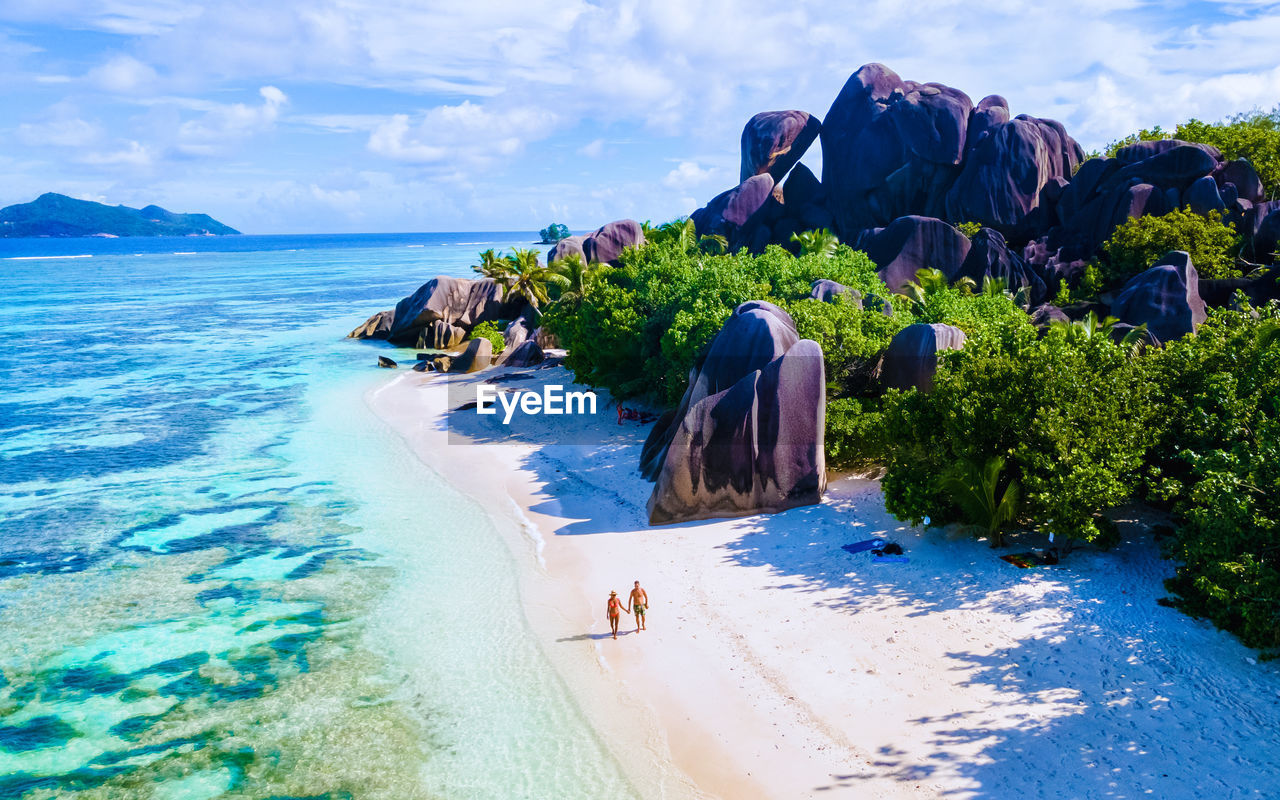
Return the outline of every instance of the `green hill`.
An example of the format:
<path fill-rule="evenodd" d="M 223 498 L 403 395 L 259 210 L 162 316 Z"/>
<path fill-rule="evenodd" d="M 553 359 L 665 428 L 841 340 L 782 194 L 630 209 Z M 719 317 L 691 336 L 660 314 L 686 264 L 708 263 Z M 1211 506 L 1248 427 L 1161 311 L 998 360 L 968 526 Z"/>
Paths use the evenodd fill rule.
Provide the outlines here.
<path fill-rule="evenodd" d="M 108 206 L 100 203 L 75 199 L 55 193 L 46 193 L 29 203 L 11 205 L 0 210 L 0 237 L 73 237 L 108 235 L 123 237 L 140 236 L 230 235 L 240 233 L 204 214 L 177 214 L 154 205 L 139 209 L 122 206 Z"/>

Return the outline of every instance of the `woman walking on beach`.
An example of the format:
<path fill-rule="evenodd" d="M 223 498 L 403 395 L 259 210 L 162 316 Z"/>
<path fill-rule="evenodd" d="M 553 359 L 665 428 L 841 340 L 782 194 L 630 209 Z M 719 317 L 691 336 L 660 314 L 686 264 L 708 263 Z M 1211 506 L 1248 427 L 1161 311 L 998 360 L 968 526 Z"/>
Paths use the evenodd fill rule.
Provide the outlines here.
<path fill-rule="evenodd" d="M 623 608 L 622 602 L 618 599 L 616 591 L 611 591 L 610 594 L 607 607 L 607 615 L 610 625 L 613 639 L 617 639 L 618 628 L 620 618 Z"/>

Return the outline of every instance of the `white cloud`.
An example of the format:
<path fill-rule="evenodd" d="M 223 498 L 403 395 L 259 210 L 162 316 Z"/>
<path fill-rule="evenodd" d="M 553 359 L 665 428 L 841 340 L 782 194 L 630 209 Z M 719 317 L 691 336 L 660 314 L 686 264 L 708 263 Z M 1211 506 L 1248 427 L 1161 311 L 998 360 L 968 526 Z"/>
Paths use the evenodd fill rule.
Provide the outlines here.
<path fill-rule="evenodd" d="M 283 106 L 289 102 L 285 93 L 273 86 L 264 86 L 258 91 L 263 101 L 259 106 L 250 106 L 240 103 L 219 106 L 212 109 L 199 118 L 182 123 L 177 133 L 179 151 L 191 155 L 208 155 L 220 152 L 230 143 L 267 131 L 273 128 Z"/>
<path fill-rule="evenodd" d="M 577 154 L 593 159 L 598 159 L 604 154 L 605 144 L 605 140 L 597 138 L 577 150 Z"/>
<path fill-rule="evenodd" d="M 53 119 L 45 122 L 20 124 L 16 131 L 18 140 L 24 144 L 35 147 L 50 146 L 75 148 L 88 146 L 99 140 L 103 134 L 99 126 L 76 117 L 67 119 Z"/>
<path fill-rule="evenodd" d="M 120 149 L 103 152 L 89 152 L 78 158 L 80 162 L 89 165 L 103 167 L 125 167 L 135 169 L 145 169 L 151 167 L 155 159 L 154 155 L 150 149 L 137 141 L 129 141 Z"/>
<path fill-rule="evenodd" d="M 714 169 L 705 169 L 701 167 L 694 161 L 682 161 L 663 178 L 662 185 L 670 189 L 686 192 L 693 188 L 703 185 L 716 176 L 718 171 Z"/>
<path fill-rule="evenodd" d="M 528 142 L 543 139 L 553 131 L 557 121 L 556 114 L 541 108 L 525 107 L 491 110 L 481 105 L 465 101 L 458 105 L 446 105 L 433 108 L 412 120 L 407 114 L 395 114 L 371 131 L 367 146 L 370 152 L 388 159 L 421 166 L 485 167 L 500 157 L 508 158 L 519 153 Z"/>
<path fill-rule="evenodd" d="M 116 55 L 89 71 L 87 78 L 93 85 L 108 92 L 124 94 L 147 88 L 154 83 L 157 77 L 156 71 L 148 65 L 128 55 Z"/>

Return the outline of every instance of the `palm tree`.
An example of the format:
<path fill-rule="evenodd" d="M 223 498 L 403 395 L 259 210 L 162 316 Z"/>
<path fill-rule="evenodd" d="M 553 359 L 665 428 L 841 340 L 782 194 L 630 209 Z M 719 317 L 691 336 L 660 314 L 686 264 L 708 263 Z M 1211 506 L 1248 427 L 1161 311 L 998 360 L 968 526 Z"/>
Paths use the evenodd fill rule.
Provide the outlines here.
<path fill-rule="evenodd" d="M 800 244 L 800 255 L 816 255 L 826 258 L 830 258 L 834 256 L 840 243 L 838 238 L 827 227 L 798 233 L 793 233 L 789 241 Z"/>
<path fill-rule="evenodd" d="M 697 244 L 700 251 L 709 255 L 720 255 L 725 254 L 728 250 L 728 240 L 724 236 L 717 234 L 709 234 L 698 237 Z"/>
<path fill-rule="evenodd" d="M 506 259 L 499 255 L 495 254 L 494 250 L 491 248 L 480 253 L 481 263 L 472 267 L 473 270 L 489 278 L 501 281 L 508 271 Z"/>
<path fill-rule="evenodd" d="M 698 245 L 698 238 L 695 223 L 689 218 L 679 218 L 661 225 L 658 230 L 660 240 L 671 241 L 680 252 L 688 253 Z"/>
<path fill-rule="evenodd" d="M 507 287 L 507 298 L 523 297 L 535 310 L 542 304 L 549 303 L 548 286 L 553 284 L 563 286 L 569 282 L 565 277 L 539 263 L 537 251 L 526 249 L 516 249 L 511 256 L 506 256 L 507 270 L 503 278 L 498 279 Z"/>
<path fill-rule="evenodd" d="M 563 288 L 557 302 L 573 303 L 585 298 L 588 292 L 589 278 L 594 269 L 594 265 L 586 265 L 579 254 L 572 253 L 551 263 L 549 267 L 552 272 L 564 279 L 563 283 L 555 282 Z"/>
<path fill-rule="evenodd" d="M 1114 339 L 1113 333 L 1120 320 L 1110 315 L 1101 319 L 1091 310 L 1080 320 L 1069 322 L 1058 321 L 1051 323 L 1050 329 L 1059 331 L 1070 341 L 1086 341 L 1097 337 Z M 1144 346 L 1150 342 L 1147 325 L 1144 323 L 1126 332 L 1116 343 L 1132 357 L 1138 354 Z"/>
<path fill-rule="evenodd" d="M 1005 461 L 1002 456 L 992 456 L 978 469 L 963 461 L 942 479 L 942 487 L 950 493 L 952 502 L 959 507 L 971 526 L 984 532 L 993 548 L 1003 546 L 1002 527 L 1016 518 L 1022 490 L 1016 479 L 1010 479 L 996 498 Z"/>

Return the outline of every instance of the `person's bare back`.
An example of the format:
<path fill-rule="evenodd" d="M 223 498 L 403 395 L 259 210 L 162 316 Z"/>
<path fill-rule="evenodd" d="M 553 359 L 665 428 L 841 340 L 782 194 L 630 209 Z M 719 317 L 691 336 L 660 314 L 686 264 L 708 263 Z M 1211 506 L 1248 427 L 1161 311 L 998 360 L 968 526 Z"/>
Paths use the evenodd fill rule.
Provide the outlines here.
<path fill-rule="evenodd" d="M 635 614 L 637 625 L 637 633 L 646 629 L 646 613 L 649 602 L 646 591 L 642 588 L 638 580 L 634 582 L 634 587 L 629 596 L 628 601 L 628 612 Z"/>

